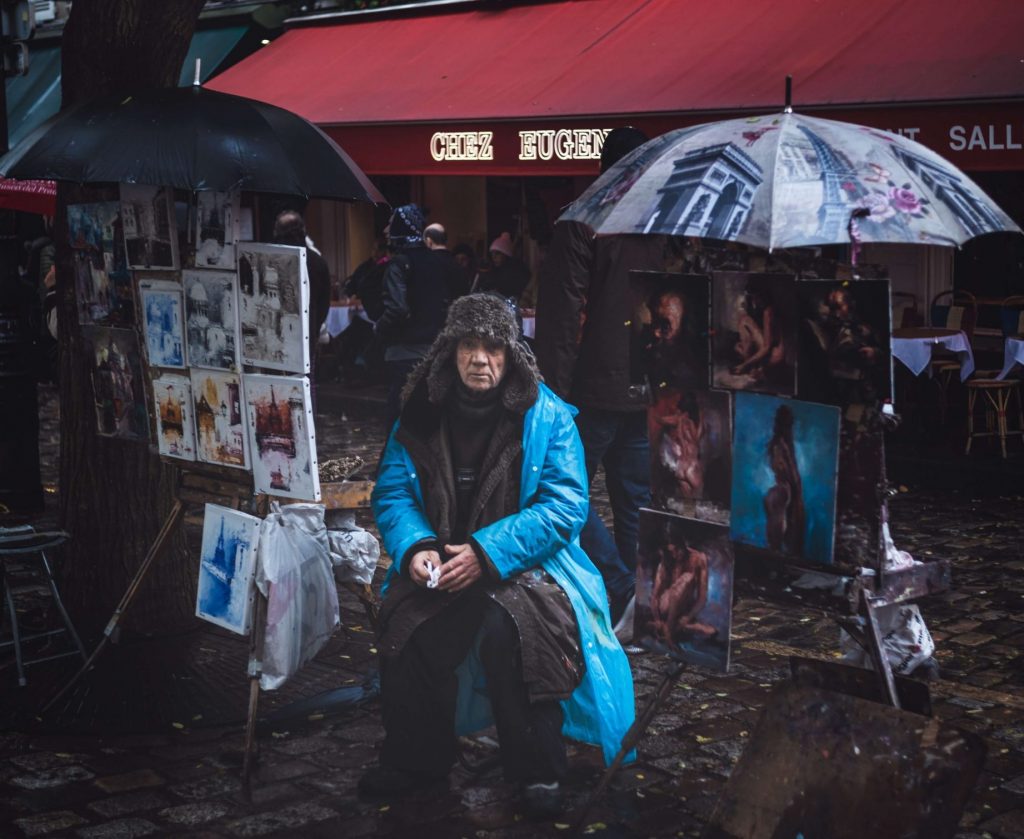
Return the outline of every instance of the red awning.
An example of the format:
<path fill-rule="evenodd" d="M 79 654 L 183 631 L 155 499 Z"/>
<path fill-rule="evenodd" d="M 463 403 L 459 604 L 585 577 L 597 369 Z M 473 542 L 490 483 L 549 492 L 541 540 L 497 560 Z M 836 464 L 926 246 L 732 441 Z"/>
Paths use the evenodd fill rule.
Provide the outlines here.
<path fill-rule="evenodd" d="M 210 82 L 211 87 L 283 106 L 326 128 L 368 172 L 506 171 L 503 157 L 523 149 L 493 150 L 490 160 L 479 152 L 443 139 L 456 160 L 429 147 L 436 131 L 479 131 L 510 120 L 597 129 L 658 114 L 671 126 L 718 118 L 718 113 L 764 112 L 780 107 L 785 75 L 793 75 L 796 109 L 839 115 L 847 106 L 885 106 L 886 127 L 904 127 L 903 112 L 920 116 L 917 106 L 954 105 L 948 131 L 959 124 L 966 134 L 962 151 L 981 152 L 979 143 L 968 149 L 973 127 L 963 108 L 982 100 L 999 104 L 996 120 L 1010 119 L 1013 128 L 997 123 L 994 136 L 983 127 L 985 150 L 1013 152 L 1014 166 L 975 164 L 975 168 L 1024 168 L 1019 145 L 1024 141 L 1024 3 L 966 3 L 956 0 L 862 0 L 780 0 L 760 4 L 732 0 L 567 0 L 559 2 L 371 20 L 356 18 L 336 24 L 296 28 Z M 395 159 L 396 128 L 411 124 L 428 129 L 416 155 L 402 166 Z M 930 141 L 942 154 L 958 142 L 956 134 Z M 475 136 L 466 142 L 475 147 L 487 139 Z"/>
<path fill-rule="evenodd" d="M 56 210 L 56 185 L 54 181 L 36 180 L 19 180 L 0 177 L 0 208 L 44 215 L 54 215 Z"/>

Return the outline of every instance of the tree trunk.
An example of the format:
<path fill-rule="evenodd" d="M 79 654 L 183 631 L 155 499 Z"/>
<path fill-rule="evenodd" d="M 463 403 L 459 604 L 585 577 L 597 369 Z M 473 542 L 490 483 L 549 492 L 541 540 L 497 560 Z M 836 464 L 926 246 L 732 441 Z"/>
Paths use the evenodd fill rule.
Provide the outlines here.
<path fill-rule="evenodd" d="M 55 229 L 59 310 L 61 445 L 59 485 L 61 525 L 73 535 L 64 559 L 61 592 L 85 630 L 101 628 L 122 596 L 171 508 L 176 470 L 163 464 L 146 443 L 98 436 L 90 371 L 93 366 L 78 323 L 66 210 L 68 203 L 118 199 L 117 185 L 78 187 L 60 184 Z M 76 0 L 64 30 L 62 42 L 62 108 L 103 95 L 129 94 L 145 88 L 175 86 L 204 0 Z M 122 625 L 143 633 L 180 629 L 192 619 L 196 572 L 187 556 L 183 534 L 179 532 L 150 572 Z"/>

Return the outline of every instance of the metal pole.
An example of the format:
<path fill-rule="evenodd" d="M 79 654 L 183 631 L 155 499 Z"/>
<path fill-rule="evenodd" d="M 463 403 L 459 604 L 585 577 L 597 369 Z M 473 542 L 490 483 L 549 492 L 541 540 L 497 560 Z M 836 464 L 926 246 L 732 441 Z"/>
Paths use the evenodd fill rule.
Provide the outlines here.
<path fill-rule="evenodd" d="M 792 104 L 792 76 L 787 74 L 785 81 L 785 100 L 784 113 L 793 113 Z"/>

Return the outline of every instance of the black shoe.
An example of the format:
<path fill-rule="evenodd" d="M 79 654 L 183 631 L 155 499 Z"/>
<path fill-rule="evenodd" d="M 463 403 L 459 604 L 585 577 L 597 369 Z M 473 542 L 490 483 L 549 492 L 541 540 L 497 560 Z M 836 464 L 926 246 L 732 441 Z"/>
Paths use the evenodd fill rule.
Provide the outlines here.
<path fill-rule="evenodd" d="M 440 785 L 445 782 L 445 778 L 411 772 L 384 766 L 377 766 L 367 771 L 358 781 L 358 790 L 361 795 L 371 798 L 399 797 Z"/>
<path fill-rule="evenodd" d="M 552 819 L 564 812 L 561 789 L 559 783 L 556 781 L 551 783 L 532 783 L 523 785 L 520 797 L 523 813 L 528 819 L 536 821 Z"/>

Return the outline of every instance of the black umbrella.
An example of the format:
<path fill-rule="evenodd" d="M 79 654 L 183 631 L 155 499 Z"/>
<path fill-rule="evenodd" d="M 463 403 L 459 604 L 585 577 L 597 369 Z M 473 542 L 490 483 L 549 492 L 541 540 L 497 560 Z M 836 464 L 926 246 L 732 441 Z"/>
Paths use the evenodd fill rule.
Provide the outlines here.
<path fill-rule="evenodd" d="M 17 179 L 59 180 L 80 183 L 118 182 L 166 186 L 197 191 L 251 191 L 386 204 L 385 199 L 348 155 L 320 129 L 293 113 L 266 103 L 196 87 L 156 89 L 130 96 L 101 98 L 69 108 L 41 125 L 0 160 L 0 174 Z"/>

